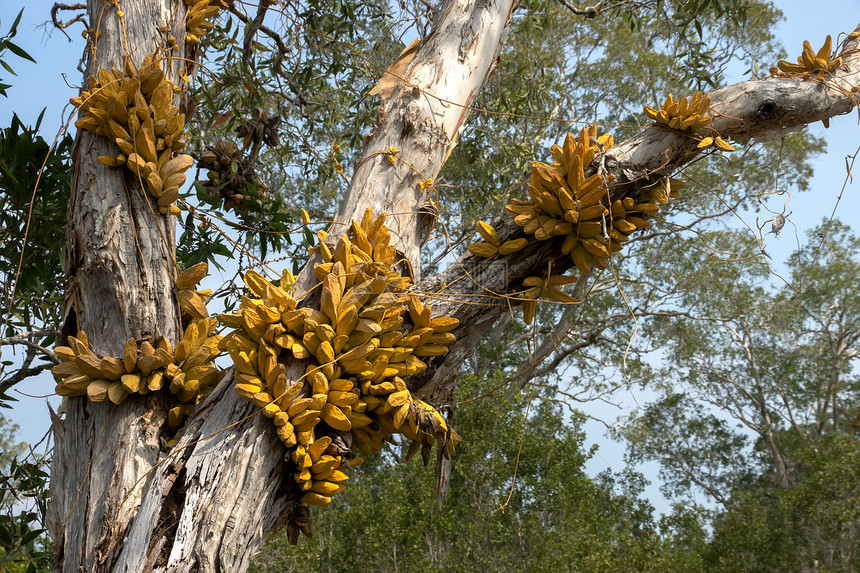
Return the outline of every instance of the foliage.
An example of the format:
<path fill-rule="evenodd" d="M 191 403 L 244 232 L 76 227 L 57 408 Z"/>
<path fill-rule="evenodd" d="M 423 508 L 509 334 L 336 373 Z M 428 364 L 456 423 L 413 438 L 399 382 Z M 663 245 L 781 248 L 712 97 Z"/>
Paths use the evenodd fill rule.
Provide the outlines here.
<path fill-rule="evenodd" d="M 65 244 L 65 216 L 69 193 L 70 154 L 72 139 L 67 135 L 52 148 L 38 133 L 42 117 L 38 119 L 35 128 L 26 128 L 14 114 L 10 126 L 0 130 L 0 213 L 0 283 L 0 311 L 8 328 L 0 336 L 13 336 L 17 330 L 56 325 L 59 312 L 59 288 L 64 279 L 62 268 L 64 249 L 56 246 Z M 10 40 L 15 37 L 23 12 L 23 8 L 18 14 L 8 33 L 0 39 L 0 63 L 10 74 L 16 74 L 5 58 L 7 52 L 35 63 L 34 58 Z M 0 95 L 8 97 L 6 91 L 11 85 L 0 82 Z M 43 253 L 58 253 L 58 257 L 45 257 Z"/>
<path fill-rule="evenodd" d="M 6 416 L 0 413 L 0 468 L 6 468 L 11 461 L 22 453 L 25 448 L 25 444 L 21 443 L 16 443 L 15 438 L 17 432 L 19 428 L 17 424 L 12 423 Z"/>
<path fill-rule="evenodd" d="M 20 455 L 24 453 L 25 443 L 14 444 L 14 435 L 17 428 L 0 415 L 0 498 L 0 571 L 31 573 L 52 570 L 53 552 L 43 527 L 48 497 L 48 475 L 45 470 L 47 463 L 35 457 L 25 458 Z"/>
<path fill-rule="evenodd" d="M 53 147 L 38 134 L 42 116 L 33 128 L 25 127 L 17 115 L 13 115 L 11 125 L 0 130 L 0 189 L 5 190 L 0 196 L 0 242 L 4 247 L 0 252 L 0 314 L 9 320 L 9 329 L 5 334 L 10 337 L 17 329 L 28 330 L 33 328 L 56 327 L 60 319 L 64 280 L 65 232 L 66 211 L 69 199 L 70 155 L 73 139 L 67 135 Z M 14 284 L 16 289 L 13 298 L 11 290 Z"/>
<path fill-rule="evenodd" d="M 16 331 L 56 324 L 58 316 L 59 292 L 63 280 L 62 259 L 45 257 L 44 253 L 55 252 L 65 242 L 65 214 L 68 201 L 69 154 L 72 140 L 67 135 L 54 150 L 38 135 L 41 116 L 34 129 L 26 128 L 14 114 L 11 125 L 0 132 L 0 226 L 0 300 L 0 313 L 8 323 L 7 335 L 14 335 Z M 0 413 L 0 571 L 33 573 L 52 570 L 53 552 L 43 527 L 48 497 L 47 461 L 31 454 L 25 457 L 26 444 L 16 442 L 15 437 L 18 427 Z M 0 39 L 0 65 L 11 74 L 16 74 L 4 58 L 7 50 L 19 58 L 36 61 L 12 41 L 24 10 L 17 16 L 8 33 Z M 0 384 L 0 408 L 10 408 L 7 402 L 15 400 L 5 394 L 6 387 Z M 25 226 L 30 223 L 24 258 L 20 254 L 25 245 L 23 238 Z M 6 97 L 10 85 L 0 81 L 0 95 Z M 17 274 L 20 278 L 14 298 L 10 290 Z M 10 364 L 3 362 L 0 373 Z"/>
<path fill-rule="evenodd" d="M 44 346 L 53 345 L 54 339 L 50 332 L 57 328 L 62 310 L 62 291 L 64 283 L 65 229 L 66 211 L 69 198 L 70 155 L 73 139 L 67 135 L 50 146 L 38 133 L 42 118 L 41 114 L 34 128 L 24 126 L 17 115 L 13 115 L 10 126 L 0 129 L 0 243 L 0 311 L 3 327 L 0 331 L 0 338 L 24 335 L 32 339 L 19 368 L 10 372 L 13 361 L 3 360 L 0 364 L 0 408 L 9 408 L 6 402 L 16 401 L 6 391 L 18 381 L 43 371 L 41 366 L 32 367 L 32 363 L 41 354 L 33 344 L 37 342 Z M 0 42 L 0 64 L 13 73 L 8 63 L 2 59 L 6 48 L 20 58 L 33 59 L 8 39 L 14 36 L 22 13 L 19 13 L 9 33 Z M 4 95 L 8 85 L 2 84 L 0 88 Z"/>
<path fill-rule="evenodd" d="M 767 480 L 745 489 L 736 491 L 726 510 L 718 515 L 714 523 L 713 540 L 703 555 L 710 571 L 793 571 L 803 569 L 823 571 L 851 571 L 857 568 L 857 549 L 856 532 L 860 526 L 860 507 L 857 503 L 860 492 L 860 444 L 855 437 L 831 434 L 824 437 L 814 445 L 808 445 L 794 452 L 795 482 L 789 490 L 775 490 Z"/>
<path fill-rule="evenodd" d="M 28 60 L 35 63 L 35 60 L 25 51 L 11 40 L 17 35 L 17 28 L 20 22 L 23 12 L 23 8 L 19 12 L 9 30 L 4 36 L 0 37 L 0 64 L 9 74 L 16 75 L 12 67 L 4 58 L 7 51 L 18 57 Z M 3 82 L 2 78 L 0 78 L 0 96 L 8 97 L 7 90 L 12 86 Z"/>
<path fill-rule="evenodd" d="M 192 94 L 197 108 L 189 123 L 191 149 L 201 150 L 221 138 L 237 140 L 266 189 L 262 201 L 248 203 L 235 221 L 219 206 L 220 200 L 197 188 L 196 195 L 203 212 L 220 219 L 225 227 L 242 236 L 242 248 L 229 247 L 229 242 L 206 226 L 199 227 L 190 215 L 186 220 L 177 253 L 186 264 L 195 263 L 203 252 L 212 260 L 249 247 L 254 251 L 240 266 L 253 266 L 254 257 L 289 261 L 295 273 L 300 269 L 314 238 L 297 233 L 300 209 L 305 208 L 314 220 L 331 220 L 346 181 L 335 169 L 335 158 L 349 167 L 360 151 L 362 138 L 359 126 L 370 126 L 377 103 L 365 95 L 381 72 L 370 64 L 392 60 L 402 47 L 392 31 L 386 2 L 346 3 L 314 0 L 293 10 L 283 10 L 272 35 L 260 37 L 259 48 L 247 59 L 243 59 L 243 28 L 231 18 L 205 36 L 203 65 L 216 71 L 217 81 L 198 82 Z M 255 109 L 277 119 L 277 145 L 242 143 L 236 132 L 252 120 Z M 333 154 L 332 144 L 340 144 L 344 152 Z M 205 139 L 194 139 L 193 133 L 205 134 Z"/>
<path fill-rule="evenodd" d="M 633 461 L 659 460 L 667 494 L 681 498 L 702 490 L 720 505 L 713 522 L 713 539 L 702 555 L 715 571 L 795 570 L 802 566 L 830 571 L 847 571 L 855 567 L 857 512 L 857 448 L 855 421 L 859 384 L 854 370 L 860 336 L 860 306 L 856 286 L 860 273 L 860 240 L 836 220 L 810 232 L 807 244 L 789 259 L 790 283 L 775 286 L 766 280 L 767 271 L 699 258 L 672 270 L 683 284 L 685 316 L 654 320 L 647 333 L 660 341 L 665 358 L 657 373 L 659 398 L 627 422 L 622 432 L 630 444 Z"/>
<path fill-rule="evenodd" d="M 449 495 L 439 506 L 434 499 L 434 478 L 438 462 L 427 467 L 400 459 L 405 451 L 395 446 L 387 455 L 372 457 L 356 470 L 347 490 L 328 508 L 316 512 L 314 540 L 303 540 L 294 548 L 282 536 L 257 558 L 257 571 L 297 570 L 308 571 L 374 570 L 385 571 L 416 569 L 427 571 L 619 571 L 673 571 L 675 558 L 686 549 L 663 546 L 651 517 L 652 507 L 641 498 L 643 477 L 629 471 L 589 478 L 583 465 L 595 452 L 586 448 L 581 416 L 564 416 L 559 406 L 528 389 L 514 392 L 502 391 L 456 407 L 456 426 L 466 438 L 453 460 Z M 485 394 L 505 381 L 505 373 L 489 368 L 462 375 L 458 394 L 465 397 Z M 513 474 L 517 475 L 512 495 L 507 500 Z M 526 432 L 521 449 L 519 444 L 525 422 Z"/>

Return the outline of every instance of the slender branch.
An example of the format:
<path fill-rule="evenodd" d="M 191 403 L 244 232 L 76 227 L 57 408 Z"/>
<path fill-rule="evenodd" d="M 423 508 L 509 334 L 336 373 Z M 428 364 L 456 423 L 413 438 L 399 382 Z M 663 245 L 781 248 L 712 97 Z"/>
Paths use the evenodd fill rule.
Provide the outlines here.
<path fill-rule="evenodd" d="M 605 3 L 601 2 L 592 6 L 584 8 L 577 8 L 565 0 L 558 0 L 559 3 L 574 14 L 583 16 L 589 19 L 595 18 L 602 9 Z"/>
<path fill-rule="evenodd" d="M 555 331 L 550 339 L 544 342 L 536 353 L 535 359 L 521 364 L 512 379 L 522 388 L 533 378 L 543 376 L 553 371 L 570 355 L 579 350 L 590 346 L 596 343 L 600 333 L 607 324 L 586 334 L 580 342 L 566 347 L 549 362 L 545 364 L 544 359 L 558 346 L 553 341 L 560 331 Z M 538 364 L 542 364 L 540 368 L 536 368 Z M 563 336 L 567 336 L 566 330 Z"/>
<path fill-rule="evenodd" d="M 242 66 L 247 69 L 253 48 L 254 42 L 254 37 L 262 25 L 268 8 L 269 0 L 260 0 L 255 18 L 249 25 L 244 38 L 244 48 L 242 58 Z"/>
<path fill-rule="evenodd" d="M 38 353 L 34 348 L 28 348 L 21 367 L 12 375 L 4 380 L 0 381 L 0 394 L 4 394 L 15 385 L 29 377 L 37 375 L 45 371 L 41 368 L 33 368 L 30 366 Z"/>
<path fill-rule="evenodd" d="M 560 347 L 567 336 L 576 323 L 578 316 L 582 310 L 580 305 L 571 304 L 566 307 L 564 312 L 557 325 L 551 330 L 550 335 L 546 338 L 538 349 L 529 357 L 528 361 L 522 363 L 513 377 L 511 381 L 517 383 L 522 389 L 532 376 L 530 375 L 536 371 L 537 365 L 542 363 L 555 349 Z"/>
<path fill-rule="evenodd" d="M 531 378 L 545 375 L 553 371 L 569 356 L 576 351 L 594 344 L 601 338 L 602 332 L 631 318 L 631 313 L 619 313 L 606 316 L 598 326 L 580 334 L 581 341 L 573 345 L 560 348 L 563 340 L 570 332 L 578 313 L 582 311 L 578 305 L 569 305 L 550 337 L 539 347 L 534 356 L 527 362 L 522 363 L 511 380 L 523 387 Z M 676 311 L 652 311 L 636 307 L 633 311 L 633 317 L 684 317 L 690 319 L 705 321 L 723 321 L 715 317 L 693 316 L 690 312 Z M 545 359 L 557 349 L 561 349 L 550 362 L 544 363 Z"/>
<path fill-rule="evenodd" d="M 55 3 L 50 10 L 51 20 L 55 27 L 62 30 L 70 26 L 76 22 L 82 22 L 86 26 L 86 14 L 79 14 L 70 20 L 65 22 L 58 19 L 58 12 L 61 10 L 71 11 L 82 10 L 86 10 L 86 3 L 65 4 L 59 3 Z"/>
<path fill-rule="evenodd" d="M 285 54 L 291 51 L 287 46 L 281 36 L 277 32 L 266 26 L 261 22 L 255 29 L 269 36 L 276 44 L 280 53 Z M 229 9 L 230 13 L 237 17 L 241 21 L 247 25 L 252 25 L 252 21 L 249 17 L 238 10 L 234 4 Z"/>
<path fill-rule="evenodd" d="M 60 331 L 53 329 L 45 329 L 43 330 L 28 331 L 10 337 L 0 338 L 0 347 L 7 345 L 23 345 L 33 350 L 46 356 L 56 363 L 59 363 L 60 361 L 54 352 L 31 341 L 31 339 L 38 339 L 51 336 L 56 337 L 60 337 Z"/>
<path fill-rule="evenodd" d="M 256 31 L 262 32 L 275 42 L 277 47 L 278 57 L 274 58 L 273 70 L 279 77 L 284 78 L 287 82 L 287 86 L 295 95 L 295 99 L 287 98 L 286 99 L 301 109 L 307 103 L 305 98 L 296 84 L 284 72 L 282 68 L 282 60 L 291 50 L 287 45 L 280 34 L 263 24 L 261 19 L 258 25 L 256 17 L 253 21 L 246 15 L 237 9 L 234 3 L 229 9 L 230 13 L 237 17 L 240 21 L 249 26 L 249 34 L 247 34 L 245 40 L 247 49 L 249 38 L 253 39 L 253 34 L 250 34 L 252 28 Z M 257 15 L 258 19 L 261 11 L 265 14 L 265 4 L 262 4 Z M 247 67 L 247 60 L 244 52 L 243 55 L 243 66 Z"/>
<path fill-rule="evenodd" d="M 599 423 L 603 425 L 608 430 L 617 430 L 617 424 L 611 424 L 601 418 L 591 415 L 576 408 L 565 399 L 553 398 L 546 398 L 547 401 L 560 404 L 566 407 L 572 415 L 579 415 Z M 573 399 L 579 402 L 585 402 L 590 401 L 593 399 L 583 400 Z M 596 400 L 600 398 L 595 398 L 592 400 Z M 606 402 L 604 399 L 600 401 Z"/>
<path fill-rule="evenodd" d="M 678 468 L 685 477 L 693 483 L 702 489 L 715 500 L 725 507 L 728 505 L 728 501 L 720 492 L 703 480 L 697 477 L 695 471 L 690 469 L 686 465 Z"/>
<path fill-rule="evenodd" d="M 74 10 L 86 10 L 86 3 L 81 3 L 69 4 L 55 3 L 52 7 L 50 12 L 51 16 L 51 21 L 54 27 L 62 31 L 71 42 L 71 39 L 65 31 L 66 28 L 77 22 L 82 22 L 86 28 L 88 25 L 85 13 L 76 15 L 75 17 L 68 21 L 64 22 L 58 19 L 58 12 L 61 10 L 73 11 Z"/>

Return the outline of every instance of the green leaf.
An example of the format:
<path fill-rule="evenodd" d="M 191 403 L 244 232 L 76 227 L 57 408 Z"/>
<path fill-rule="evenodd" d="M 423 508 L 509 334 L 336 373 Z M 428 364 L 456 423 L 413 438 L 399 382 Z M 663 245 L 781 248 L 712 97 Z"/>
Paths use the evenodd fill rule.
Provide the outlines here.
<path fill-rule="evenodd" d="M 5 41 L 5 47 L 9 49 L 13 53 L 18 56 L 22 58 L 30 61 L 36 63 L 35 59 L 20 47 L 10 41 Z"/>
<path fill-rule="evenodd" d="M 12 25 L 8 34 L 8 37 L 14 37 L 17 32 L 17 27 L 21 20 L 24 9 L 23 7 L 17 15 Z"/>
<path fill-rule="evenodd" d="M 7 64 L 4 60 L 0 60 L 0 65 L 10 73 L 13 75 L 17 76 L 17 75 L 14 71 L 9 64 Z"/>

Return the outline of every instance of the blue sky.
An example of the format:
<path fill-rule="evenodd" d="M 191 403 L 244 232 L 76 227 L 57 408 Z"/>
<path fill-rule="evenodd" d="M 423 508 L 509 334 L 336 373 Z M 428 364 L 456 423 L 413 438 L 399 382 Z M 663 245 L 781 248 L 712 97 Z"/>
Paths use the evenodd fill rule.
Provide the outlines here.
<path fill-rule="evenodd" d="M 7 126 L 14 110 L 25 124 L 33 124 L 43 109 L 47 108 L 42 126 L 43 136 L 50 141 L 70 117 L 71 109 L 67 100 L 78 93 L 70 86 L 81 83 L 81 75 L 77 68 L 84 46 L 79 23 L 67 30 L 69 37 L 45 25 L 53 2 L 37 0 L 24 3 L 5 0 L 0 3 L 0 34 L 5 32 L 22 6 L 27 6 L 15 42 L 36 58 L 38 65 L 17 59 L 9 60 L 19 76 L 13 77 L 0 69 L 0 79 L 13 84 L 8 99 L 0 99 L 0 124 Z M 769 235 L 767 249 L 777 264 L 797 247 L 793 224 L 802 238 L 803 232 L 831 215 L 845 180 L 845 157 L 855 153 L 860 145 L 860 130 L 856 113 L 832 119 L 830 128 L 826 130 L 819 124 L 809 127 L 815 135 L 827 138 L 827 150 L 815 160 L 815 174 L 810 182 L 810 191 L 793 197 L 787 209 L 792 212 L 789 223 L 778 239 Z M 823 43 L 825 36 L 851 32 L 860 20 L 860 2 L 853 0 L 829 1 L 814 5 L 807 1 L 790 0 L 776 2 L 787 18 L 777 26 L 777 35 L 792 60 L 800 53 L 803 40 L 809 40 L 816 49 Z M 31 442 L 38 441 L 47 430 L 49 422 L 44 398 L 21 396 L 10 416 L 20 427 L 19 438 Z M 621 447 L 603 437 L 604 427 L 597 423 L 588 423 L 589 437 L 602 446 L 589 468 L 595 472 L 610 465 L 620 469 Z M 860 208 L 856 184 L 846 188 L 836 215 L 848 220 Z M 53 391 L 54 381 L 45 378 L 27 382 L 21 390 L 33 396 L 45 396 Z M 647 492 L 659 509 L 666 504 L 654 487 Z M 10 349 L 2 348 L 3 358 L 9 359 Z M 648 474 L 656 473 L 656 467 L 645 467 Z M 763 219 L 769 218 L 770 214 L 763 212 L 758 215 Z M 632 404 L 634 396 L 627 396 L 625 402 Z M 50 401 L 56 406 L 59 402 L 54 396 Z M 751 213 L 751 225 L 756 215 Z"/>

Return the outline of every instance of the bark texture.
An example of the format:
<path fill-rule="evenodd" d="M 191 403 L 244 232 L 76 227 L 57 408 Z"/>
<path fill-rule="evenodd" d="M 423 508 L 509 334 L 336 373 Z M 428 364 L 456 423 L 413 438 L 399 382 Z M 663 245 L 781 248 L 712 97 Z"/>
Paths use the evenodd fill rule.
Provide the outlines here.
<path fill-rule="evenodd" d="M 345 198 L 335 220 L 346 223 L 359 218 L 367 207 L 390 214 L 386 221 L 392 236 L 392 242 L 401 252 L 415 274 L 419 273 L 418 260 L 421 246 L 435 223 L 435 191 L 431 188 L 422 189 L 419 182 L 434 179 L 455 145 L 469 113 L 469 107 L 496 65 L 517 1 L 486 2 L 470 0 L 444 3 L 432 32 L 425 38 L 392 95 L 383 102 L 372 133 L 366 138 L 364 152 L 357 164 Z M 393 165 L 388 162 L 391 147 L 398 149 Z"/>
<path fill-rule="evenodd" d="M 67 293 L 63 338 L 84 329 L 94 350 L 102 355 L 121 356 L 124 342 L 131 336 L 140 341 L 167 337 L 175 344 L 179 330 L 179 312 L 174 291 L 174 224 L 172 218 L 158 214 L 158 208 L 127 170 L 107 167 L 96 162 L 99 156 L 117 154 L 116 145 L 104 137 L 83 131 L 78 136 L 74 152 L 74 168 L 67 238 Z M 48 526 L 58 546 L 57 571 L 108 571 L 122 546 L 123 537 L 138 508 L 140 493 L 147 480 L 140 480 L 159 459 L 159 434 L 167 413 L 163 397 L 152 395 L 113 407 L 110 403 L 93 403 L 81 398 L 65 398 L 53 421 L 55 441 Z M 173 0 L 122 2 L 124 27 L 116 13 L 116 8 L 98 0 L 88 0 L 88 19 L 101 34 L 89 51 L 87 77 L 101 68 L 121 68 L 125 53 L 138 65 L 154 48 L 155 31 L 163 25 L 179 30 L 185 10 L 182 4 Z"/>

